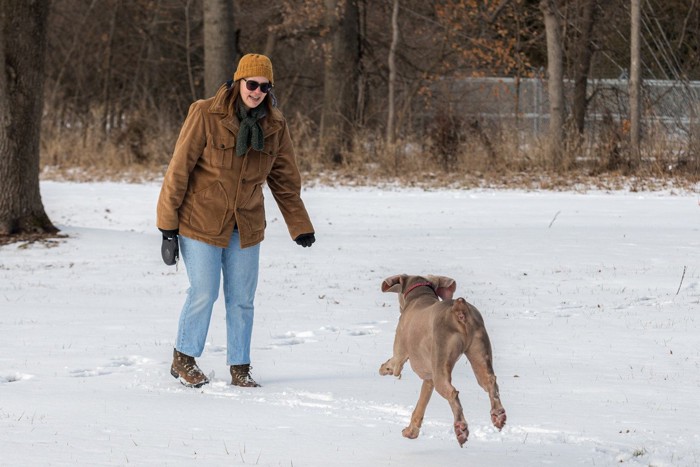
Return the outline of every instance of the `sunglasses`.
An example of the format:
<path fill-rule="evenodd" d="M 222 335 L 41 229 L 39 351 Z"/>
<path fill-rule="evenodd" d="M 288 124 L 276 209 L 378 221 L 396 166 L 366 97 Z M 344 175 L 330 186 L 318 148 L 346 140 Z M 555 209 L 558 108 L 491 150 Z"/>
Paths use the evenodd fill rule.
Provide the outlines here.
<path fill-rule="evenodd" d="M 245 83 L 246 87 L 248 91 L 255 91 L 259 87 L 261 92 L 266 94 L 272 89 L 273 85 L 268 82 L 264 83 L 260 83 L 256 81 L 252 80 L 248 80 L 244 78 L 242 78 Z"/>

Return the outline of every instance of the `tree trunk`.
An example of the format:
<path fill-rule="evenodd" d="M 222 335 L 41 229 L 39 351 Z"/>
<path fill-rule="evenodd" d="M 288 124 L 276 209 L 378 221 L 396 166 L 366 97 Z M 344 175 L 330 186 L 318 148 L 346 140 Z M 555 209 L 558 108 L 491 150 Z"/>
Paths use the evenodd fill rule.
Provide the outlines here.
<path fill-rule="evenodd" d="M 574 117 L 577 129 L 579 134 L 583 134 L 585 127 L 585 119 L 588 101 L 587 96 L 587 83 L 590 70 L 593 51 L 593 45 L 592 36 L 596 15 L 598 9 L 597 0 L 584 0 L 578 46 L 577 61 L 575 71 L 575 82 L 573 106 Z"/>
<path fill-rule="evenodd" d="M 232 77 L 236 58 L 236 49 L 233 10 L 233 2 L 229 0 L 204 0 L 203 5 L 204 40 L 204 71 L 205 93 L 207 97 L 213 96 L 221 85 Z"/>
<path fill-rule="evenodd" d="M 121 1 L 117 1 L 114 6 L 110 22 L 110 27 L 106 39 L 106 45 L 104 54 L 105 68 L 102 91 L 103 99 L 103 113 L 101 127 L 105 140 L 111 131 L 114 110 L 112 106 L 111 97 L 111 82 L 113 59 L 113 49 L 114 35 Z"/>
<path fill-rule="evenodd" d="M 555 9 L 554 0 L 540 0 L 540 8 L 543 14 L 546 32 L 548 71 L 548 93 L 550 105 L 550 118 L 547 145 L 548 160 L 552 162 L 557 169 L 563 169 L 563 159 L 565 111 L 563 76 L 563 58 L 560 22 Z"/>
<path fill-rule="evenodd" d="M 393 9 L 391 21 L 392 29 L 392 39 L 389 51 L 388 62 L 389 75 L 388 86 L 388 111 L 387 118 L 386 141 L 389 147 L 394 144 L 395 100 L 396 63 L 395 62 L 396 50 L 399 38 L 398 20 L 399 4 L 399 0 L 393 0 Z"/>
<path fill-rule="evenodd" d="M 640 0 L 631 0 L 631 56 L 630 71 L 629 94 L 630 118 L 630 125 L 631 161 L 636 165 L 641 162 L 640 144 L 641 132 L 641 70 L 640 21 L 641 9 Z"/>
<path fill-rule="evenodd" d="M 321 139 L 325 153 L 334 164 L 341 164 L 344 158 L 343 153 L 348 148 L 352 134 L 352 129 L 357 117 L 357 102 L 360 60 L 359 8 L 356 0 L 325 0 L 326 14 L 326 25 L 329 31 L 330 39 L 325 49 L 324 66 L 324 98 L 321 122 Z"/>
<path fill-rule="evenodd" d="M 0 237 L 29 233 L 54 233 L 58 231 L 46 215 L 41 198 L 39 182 L 40 132 L 43 103 L 44 55 L 46 44 L 46 23 L 49 7 L 49 0 L 4 0 L 0 5 Z"/>

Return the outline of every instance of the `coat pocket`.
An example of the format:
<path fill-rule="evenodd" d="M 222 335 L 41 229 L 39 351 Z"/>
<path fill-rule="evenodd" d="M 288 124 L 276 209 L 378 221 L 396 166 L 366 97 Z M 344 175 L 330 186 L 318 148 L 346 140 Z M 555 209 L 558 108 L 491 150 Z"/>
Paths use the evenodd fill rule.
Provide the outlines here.
<path fill-rule="evenodd" d="M 245 203 L 238 208 L 237 213 L 237 222 L 240 224 L 244 224 L 247 229 L 252 232 L 258 232 L 264 230 L 266 225 L 265 215 L 264 198 L 262 188 L 262 184 L 255 184 L 251 193 Z"/>
<path fill-rule="evenodd" d="M 190 216 L 190 224 L 192 228 L 203 233 L 211 235 L 219 235 L 223 230 L 226 220 L 229 201 L 228 196 L 224 188 L 220 182 L 217 182 L 200 191 L 193 194 L 192 210 Z"/>
<path fill-rule="evenodd" d="M 233 159 L 235 156 L 235 139 L 231 137 L 218 137 L 210 136 L 205 151 L 206 158 L 213 167 L 229 169 L 233 168 Z"/>

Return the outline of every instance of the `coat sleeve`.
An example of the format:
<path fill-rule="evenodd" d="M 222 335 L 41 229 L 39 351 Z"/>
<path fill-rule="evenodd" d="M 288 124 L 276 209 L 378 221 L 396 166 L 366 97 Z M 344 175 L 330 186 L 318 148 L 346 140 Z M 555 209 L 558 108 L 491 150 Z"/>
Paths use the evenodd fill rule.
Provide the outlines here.
<path fill-rule="evenodd" d="M 202 153 L 206 144 L 206 137 L 205 126 L 201 107 L 194 102 L 190 107 L 176 143 L 172 158 L 167 169 L 161 189 L 157 205 L 157 227 L 166 230 L 174 230 L 179 228 L 178 210 L 182 203 L 188 188 L 189 177 Z"/>
<path fill-rule="evenodd" d="M 285 120 L 280 136 L 279 150 L 267 179 L 268 186 L 283 216 L 292 239 L 302 234 L 315 232 L 307 211 L 300 195 L 301 189 L 301 176 L 297 164 L 294 150 L 288 126 Z"/>

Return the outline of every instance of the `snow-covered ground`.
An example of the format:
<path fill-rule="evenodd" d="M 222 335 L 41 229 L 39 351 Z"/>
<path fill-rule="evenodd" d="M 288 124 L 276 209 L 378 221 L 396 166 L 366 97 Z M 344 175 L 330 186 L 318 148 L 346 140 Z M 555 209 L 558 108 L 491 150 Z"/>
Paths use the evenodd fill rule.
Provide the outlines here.
<path fill-rule="evenodd" d="M 0 246 L 0 465 L 95 465 L 432 466 L 455 465 L 486 466 L 687 466 L 700 465 L 700 210 L 698 194 L 592 192 L 588 194 L 483 190 L 471 191 L 313 187 L 303 193 L 317 231 L 317 244 L 306 250 L 292 243 L 272 198 L 268 195 L 268 231 L 263 244 L 252 353 L 254 374 L 262 389 L 230 387 L 225 355 L 223 303 L 217 303 L 205 353 L 198 361 L 213 383 L 198 390 L 182 387 L 169 373 L 174 334 L 187 286 L 185 268 L 166 267 L 160 260 L 160 236 L 154 226 L 158 184 L 42 182 L 42 195 L 49 217 L 70 237 L 51 247 L 41 244 Z M 436 393 L 431 401 L 420 437 L 411 441 L 400 436 L 419 394 L 420 382 L 407 365 L 402 380 L 379 376 L 378 368 L 390 355 L 399 306 L 395 294 L 381 294 L 380 283 L 387 276 L 403 272 L 442 274 L 457 279 L 457 293 L 482 310 L 494 349 L 494 364 L 509 422 L 500 433 L 490 425 L 488 399 L 463 359 L 453 374 L 472 434 L 462 450 L 455 439 L 449 405 Z"/>

